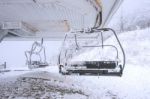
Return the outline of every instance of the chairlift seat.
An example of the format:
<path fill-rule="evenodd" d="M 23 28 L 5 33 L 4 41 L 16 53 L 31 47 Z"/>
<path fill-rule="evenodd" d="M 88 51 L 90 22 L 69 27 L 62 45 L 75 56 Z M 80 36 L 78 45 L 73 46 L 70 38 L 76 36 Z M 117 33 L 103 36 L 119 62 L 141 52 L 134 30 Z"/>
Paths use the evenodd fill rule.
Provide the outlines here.
<path fill-rule="evenodd" d="M 29 66 L 30 69 L 39 68 L 41 68 L 49 66 L 49 64 L 48 63 L 44 63 L 39 61 L 32 61 L 30 65 Z"/>
<path fill-rule="evenodd" d="M 116 60 L 117 61 L 78 61 L 67 64 L 69 66 L 66 66 L 66 71 L 67 69 L 66 73 L 64 71 L 64 74 L 74 74 L 87 75 L 98 75 L 113 76 L 121 76 L 122 72 L 122 70 L 121 65 L 117 64 L 120 63 Z"/>
<path fill-rule="evenodd" d="M 97 69 L 115 69 L 118 63 L 117 61 L 84 61 L 84 63 L 82 64 L 73 64 L 70 66 L 75 66 L 75 67 L 79 66 L 83 65 L 81 66 L 87 66 L 85 67 L 91 69 L 89 68 Z"/>

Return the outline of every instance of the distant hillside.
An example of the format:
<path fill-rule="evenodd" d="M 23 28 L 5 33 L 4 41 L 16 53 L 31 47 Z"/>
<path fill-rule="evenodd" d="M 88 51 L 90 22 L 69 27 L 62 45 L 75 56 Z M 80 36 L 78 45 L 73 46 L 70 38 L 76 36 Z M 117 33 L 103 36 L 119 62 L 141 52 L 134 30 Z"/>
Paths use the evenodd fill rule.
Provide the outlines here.
<path fill-rule="evenodd" d="M 118 35 L 121 42 L 125 51 L 126 55 L 126 61 L 127 65 L 129 64 L 133 64 L 135 66 L 139 65 L 143 67 L 144 66 L 150 66 L 148 65 L 150 61 L 150 55 L 149 50 L 150 52 L 150 45 L 149 47 L 150 43 L 149 44 L 150 40 L 150 33 L 149 35 L 150 30 L 148 27 L 148 29 L 138 30 L 127 32 L 122 33 L 119 35 Z M 106 41 L 108 42 L 113 41 L 111 40 L 115 38 L 110 37 L 112 38 L 110 38 Z"/>
<path fill-rule="evenodd" d="M 116 13 L 112 19 L 109 25 L 109 27 L 111 27 L 120 32 L 123 31 L 128 31 L 135 30 L 139 28 L 143 29 L 144 28 L 150 27 L 150 1 L 148 0 L 124 0 L 124 1 L 121 6 Z"/>

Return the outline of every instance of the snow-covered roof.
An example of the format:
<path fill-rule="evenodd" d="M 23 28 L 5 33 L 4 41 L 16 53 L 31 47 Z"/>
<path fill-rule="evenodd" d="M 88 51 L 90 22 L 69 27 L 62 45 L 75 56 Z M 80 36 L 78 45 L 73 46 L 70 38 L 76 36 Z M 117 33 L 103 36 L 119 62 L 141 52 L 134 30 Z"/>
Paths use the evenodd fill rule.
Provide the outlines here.
<path fill-rule="evenodd" d="M 102 12 L 102 22 L 101 27 L 105 27 L 118 6 L 123 1 L 121 0 L 0 0 L 0 25 L 1 33 L 2 33 L 6 30 L 11 34 L 24 38 L 29 37 L 39 37 L 58 38 L 56 39 L 63 37 L 66 32 L 67 32 L 84 29 L 86 28 L 90 28 L 94 27 L 97 21 L 96 19 L 99 12 Z M 13 36 L 8 36 L 11 37 Z"/>

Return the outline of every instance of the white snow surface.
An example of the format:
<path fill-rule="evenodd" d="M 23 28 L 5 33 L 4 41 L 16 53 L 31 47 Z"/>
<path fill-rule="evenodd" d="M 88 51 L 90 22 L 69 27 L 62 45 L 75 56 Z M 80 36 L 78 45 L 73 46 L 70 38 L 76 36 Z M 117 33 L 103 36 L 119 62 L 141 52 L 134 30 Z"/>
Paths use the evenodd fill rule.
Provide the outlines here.
<path fill-rule="evenodd" d="M 126 56 L 126 66 L 122 77 L 118 77 L 90 76 L 79 76 L 77 75 L 65 76 L 58 74 L 58 67 L 56 66 L 50 66 L 42 69 L 38 69 L 30 71 L 13 71 L 5 73 L 0 73 L 0 94 L 2 98 L 0 99 L 149 99 L 150 97 L 150 81 L 149 77 L 150 73 L 150 68 L 149 64 L 150 60 L 150 45 L 149 47 L 150 41 L 150 33 L 149 35 L 150 30 L 149 29 L 145 29 L 143 30 L 138 30 L 119 34 L 119 38 L 125 50 Z M 114 39 L 113 37 L 109 38 L 107 42 L 110 40 Z M 2 96 L 6 96 L 7 97 L 2 97 Z"/>

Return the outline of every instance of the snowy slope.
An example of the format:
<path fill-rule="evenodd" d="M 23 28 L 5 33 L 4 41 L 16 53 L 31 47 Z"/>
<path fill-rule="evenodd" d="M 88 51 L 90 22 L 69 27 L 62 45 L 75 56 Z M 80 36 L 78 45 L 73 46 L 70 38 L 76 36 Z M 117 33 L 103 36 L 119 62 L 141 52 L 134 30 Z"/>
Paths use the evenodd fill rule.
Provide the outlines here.
<path fill-rule="evenodd" d="M 134 64 L 135 66 L 137 65 L 141 65 L 139 66 L 145 67 L 145 66 L 149 67 L 148 65 L 150 61 L 150 45 L 149 47 L 150 41 L 150 33 L 149 35 L 150 30 L 149 28 L 147 29 L 141 30 L 137 30 L 129 32 L 123 33 L 119 36 L 121 41 L 123 42 L 123 44 L 126 54 L 127 60 L 127 64 Z"/>

